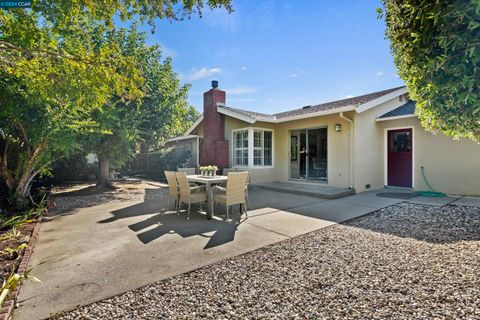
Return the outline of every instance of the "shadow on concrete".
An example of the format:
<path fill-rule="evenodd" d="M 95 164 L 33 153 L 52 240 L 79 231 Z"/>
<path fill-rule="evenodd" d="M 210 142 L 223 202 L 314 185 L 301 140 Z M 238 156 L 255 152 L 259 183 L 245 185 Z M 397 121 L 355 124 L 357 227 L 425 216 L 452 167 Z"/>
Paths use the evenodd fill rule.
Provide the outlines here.
<path fill-rule="evenodd" d="M 266 207 L 274 208 L 270 212 L 276 209 L 291 213 L 342 224 L 375 232 L 403 238 L 409 238 L 434 244 L 445 244 L 463 241 L 480 241 L 480 207 L 451 206 L 447 200 L 442 207 L 432 200 L 432 205 L 414 204 L 407 202 L 418 198 L 416 193 L 410 191 L 379 189 L 374 191 L 362 193 L 356 195 L 338 199 L 312 203 L 307 205 L 301 205 L 286 207 L 281 207 L 286 198 L 295 196 L 282 193 L 278 193 L 278 197 L 252 195 L 253 206 L 261 210 Z M 266 197 L 272 200 L 265 201 Z"/>
<path fill-rule="evenodd" d="M 236 209 L 230 216 L 231 221 L 227 222 L 220 220 L 218 216 L 211 220 L 207 220 L 205 212 L 199 212 L 199 206 L 192 205 L 190 217 L 190 220 L 186 220 L 186 210 L 181 210 L 180 215 L 168 207 L 170 203 L 169 199 L 165 197 L 161 199 L 155 199 L 147 194 L 155 191 L 146 189 L 145 202 L 120 209 L 112 211 L 112 217 L 97 222 L 100 223 L 110 223 L 122 219 L 139 216 L 149 216 L 146 219 L 132 224 L 128 226 L 130 230 L 138 233 L 137 237 L 142 243 L 147 244 L 167 234 L 175 233 L 184 238 L 195 236 L 200 236 L 210 238 L 204 249 L 212 248 L 233 241 L 238 227 L 247 218 L 241 216 Z M 218 214 L 225 211 L 224 207 L 217 207 Z"/>
<path fill-rule="evenodd" d="M 120 202 L 132 200 L 139 200 L 143 198 L 148 199 L 156 199 L 167 196 L 167 188 L 163 187 L 160 183 L 144 182 L 157 188 L 152 189 L 145 189 L 145 194 L 141 187 L 142 181 L 132 180 L 114 181 L 114 188 L 97 189 L 94 184 L 85 184 L 81 185 L 76 188 L 72 185 L 66 185 L 63 187 L 58 187 L 60 191 L 67 190 L 62 192 L 55 193 L 52 198 L 56 208 L 50 211 L 48 215 L 48 219 L 52 220 L 59 217 L 74 214 L 78 209 L 91 207 L 114 202 Z"/>
<path fill-rule="evenodd" d="M 289 223 L 289 219 L 270 220 L 281 217 L 278 212 L 309 217 L 328 222 L 334 222 L 404 238 L 411 238 L 432 243 L 446 243 L 462 241 L 480 240 L 480 208 L 473 207 L 464 209 L 454 208 L 450 206 L 440 207 L 407 204 L 403 201 L 412 197 L 413 193 L 387 192 L 383 189 L 334 200 L 327 200 L 288 194 L 255 188 L 250 192 L 251 208 L 249 215 L 252 224 L 269 230 L 276 224 Z M 184 238 L 198 236 L 210 238 L 204 249 L 210 248 L 234 241 L 237 229 L 243 221 L 237 210 L 230 216 L 233 220 L 229 224 L 219 219 L 207 220 L 204 214 L 199 214 L 196 207 L 192 207 L 191 220 L 187 222 L 185 210 L 178 216 L 173 210 L 168 208 L 168 198 L 149 200 L 154 198 L 147 195 L 152 190 L 146 190 L 145 202 L 114 211 L 110 218 L 98 222 L 107 223 L 126 218 L 144 215 L 148 216 L 145 220 L 129 225 L 130 229 L 136 233 L 139 240 L 146 244 L 170 233 L 175 233 Z M 223 206 L 215 209 L 217 218 L 226 211 Z M 271 215 L 271 219 L 262 219 L 257 217 Z M 299 231 L 302 226 L 295 226 Z"/>

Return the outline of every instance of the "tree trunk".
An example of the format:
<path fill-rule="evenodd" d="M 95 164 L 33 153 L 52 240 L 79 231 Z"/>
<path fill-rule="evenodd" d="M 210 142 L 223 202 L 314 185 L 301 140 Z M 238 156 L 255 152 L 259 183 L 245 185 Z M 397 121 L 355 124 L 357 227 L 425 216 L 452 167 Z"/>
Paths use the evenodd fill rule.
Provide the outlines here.
<path fill-rule="evenodd" d="M 98 159 L 98 170 L 99 168 L 98 177 L 98 181 L 96 185 L 97 188 L 113 188 L 113 186 L 110 179 L 110 164 L 108 159 L 103 158 L 99 156 Z"/>
<path fill-rule="evenodd" d="M 32 167 L 34 161 L 42 149 L 40 147 L 36 148 L 34 153 L 29 156 L 27 161 L 25 165 L 26 167 L 21 174 L 17 181 L 14 177 L 13 170 L 9 169 L 7 164 L 8 150 L 8 143 L 5 147 L 3 156 L 0 159 L 0 175 L 4 180 L 8 190 L 9 194 L 15 198 L 18 198 L 20 202 L 32 202 L 32 204 L 35 204 L 32 198 L 30 193 L 31 185 L 32 181 L 39 172 L 39 170 L 34 170 Z"/>
<path fill-rule="evenodd" d="M 3 179 L 8 189 L 9 193 L 13 192 L 16 186 L 16 182 L 14 178 L 11 170 L 9 170 L 8 165 L 8 158 L 9 144 L 5 143 L 4 147 L 3 154 L 0 158 L 0 175 Z"/>
<path fill-rule="evenodd" d="M 6 175 L 7 172 L 1 174 L 4 180 L 11 179 L 10 183 L 7 183 L 7 188 L 10 195 L 9 200 L 12 210 L 25 210 L 31 205 L 37 206 L 32 197 L 30 192 L 31 186 L 32 181 L 39 172 L 40 171 L 28 171 L 23 174 L 18 182 L 13 179 L 11 173 Z"/>
<path fill-rule="evenodd" d="M 38 158 L 40 158 L 44 152 L 46 144 L 44 136 L 42 137 L 39 143 L 32 149 L 28 142 L 24 129 L 21 127 L 24 138 L 27 145 L 27 149 L 24 154 L 27 158 L 19 157 L 19 158 L 16 164 L 17 170 L 21 170 L 19 177 L 14 174 L 15 170 L 10 169 L 8 165 L 9 149 L 10 144 L 6 141 L 3 152 L 0 158 L 0 175 L 4 180 L 7 186 L 11 198 L 15 200 L 19 206 L 18 208 L 23 208 L 24 204 L 28 202 L 32 204 L 36 205 L 32 197 L 30 192 L 32 181 L 48 163 L 42 164 L 38 163 Z"/>

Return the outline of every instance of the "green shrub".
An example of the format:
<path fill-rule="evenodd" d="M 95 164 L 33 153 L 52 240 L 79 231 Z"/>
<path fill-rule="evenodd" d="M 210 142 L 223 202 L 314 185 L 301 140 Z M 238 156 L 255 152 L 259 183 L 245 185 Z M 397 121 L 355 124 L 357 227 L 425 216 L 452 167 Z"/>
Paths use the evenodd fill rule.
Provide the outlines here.
<path fill-rule="evenodd" d="M 29 198 L 23 197 L 16 193 L 15 193 L 10 196 L 9 196 L 7 200 L 8 202 L 8 208 L 11 212 L 12 211 L 20 212 L 28 210 L 31 206 L 31 202 Z"/>
<path fill-rule="evenodd" d="M 170 148 L 168 149 L 164 149 L 161 151 L 149 154 L 149 167 L 146 173 L 147 177 L 154 180 L 165 180 L 164 171 L 176 171 L 180 167 L 184 167 L 188 163 L 191 156 L 190 150 L 183 148 Z"/>
<path fill-rule="evenodd" d="M 97 175 L 98 167 L 98 163 L 89 164 L 87 161 L 87 154 L 83 153 L 79 153 L 66 159 L 61 159 L 57 161 L 52 165 L 51 174 L 51 178 L 47 180 L 52 184 L 57 185 L 65 182 L 74 181 L 86 181 L 95 180 Z"/>

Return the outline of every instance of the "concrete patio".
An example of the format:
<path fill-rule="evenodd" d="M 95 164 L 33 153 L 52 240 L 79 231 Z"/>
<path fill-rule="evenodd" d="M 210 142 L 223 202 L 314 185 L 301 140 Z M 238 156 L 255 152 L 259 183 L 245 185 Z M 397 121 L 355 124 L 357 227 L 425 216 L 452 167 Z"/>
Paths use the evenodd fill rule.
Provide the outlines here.
<path fill-rule="evenodd" d="M 355 192 L 353 189 L 328 186 L 321 183 L 317 183 L 294 181 L 285 182 L 275 181 L 276 182 L 260 183 L 255 185 L 258 187 L 267 190 L 299 195 L 321 198 L 326 199 L 336 199 L 347 196 L 355 194 Z"/>
<path fill-rule="evenodd" d="M 166 190 L 146 190 L 145 198 L 150 199 L 148 192 L 160 192 L 162 197 L 152 200 L 111 203 L 68 211 L 46 219 L 42 224 L 41 233 L 31 260 L 32 274 L 41 279 L 42 283 L 25 283 L 21 290 L 19 299 L 20 307 L 14 311 L 14 319 L 42 319 L 54 313 L 64 311 L 118 294 L 160 280 L 183 273 L 293 237 L 366 214 L 404 200 L 376 196 L 381 191 L 364 193 L 334 200 L 328 200 L 312 197 L 286 194 L 257 188 L 250 191 L 251 207 L 247 219 L 239 217 L 235 209 L 234 222 L 229 223 L 219 220 L 207 220 L 202 214 L 192 214 L 191 221 L 186 221 L 184 212 L 179 216 L 167 209 Z M 222 213 L 222 207 L 216 213 Z"/>

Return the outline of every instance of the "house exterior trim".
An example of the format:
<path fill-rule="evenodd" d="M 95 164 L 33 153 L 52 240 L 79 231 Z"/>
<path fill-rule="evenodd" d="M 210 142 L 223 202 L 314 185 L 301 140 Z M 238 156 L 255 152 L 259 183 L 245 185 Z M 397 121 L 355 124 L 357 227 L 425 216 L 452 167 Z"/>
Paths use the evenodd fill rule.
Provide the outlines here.
<path fill-rule="evenodd" d="M 168 139 L 165 142 L 165 144 L 172 142 L 185 140 L 192 139 L 197 139 L 200 137 L 197 135 L 183 135 L 185 136 L 180 136 Z"/>
<path fill-rule="evenodd" d="M 413 118 L 417 116 L 414 114 L 409 114 L 411 115 L 406 115 L 398 116 L 383 118 L 378 118 L 374 121 L 380 122 L 385 121 L 396 120 L 398 119 Z"/>
<path fill-rule="evenodd" d="M 402 126 L 398 127 L 392 127 L 384 128 L 384 186 L 389 186 L 388 183 L 388 131 L 394 130 L 407 129 L 411 129 L 412 131 L 412 185 L 411 189 L 415 189 L 415 155 L 416 149 L 415 140 L 416 142 L 415 127 L 413 126 Z"/>
<path fill-rule="evenodd" d="M 373 108 L 379 105 L 397 97 L 406 93 L 407 93 L 407 89 L 405 88 L 400 88 L 400 89 L 375 99 L 363 104 L 358 105 L 355 109 L 357 113 L 361 113 Z"/>
<path fill-rule="evenodd" d="M 231 151 L 230 151 L 232 163 L 231 166 L 232 168 L 243 169 L 271 169 L 275 167 L 275 130 L 270 128 L 266 128 L 249 126 L 248 127 L 233 129 L 231 133 Z M 272 165 L 266 166 L 254 165 L 254 130 L 268 131 L 272 133 Z M 234 162 L 234 133 L 241 131 L 248 131 L 248 166 L 240 165 L 235 165 Z"/>
<path fill-rule="evenodd" d="M 220 113 L 230 117 L 235 118 L 242 121 L 252 124 L 256 122 L 257 121 L 255 118 L 244 115 L 231 110 L 225 109 L 222 105 L 218 104 L 217 105 L 217 111 Z"/>
<path fill-rule="evenodd" d="M 191 135 L 191 134 L 203 120 L 204 118 L 203 112 L 200 116 L 192 125 L 184 134 L 184 136 L 186 136 Z"/>
<path fill-rule="evenodd" d="M 269 120 L 270 119 L 262 120 L 261 119 L 262 122 L 282 123 L 297 120 L 305 119 L 320 116 L 335 114 L 343 112 L 351 111 L 355 110 L 355 106 L 348 106 L 346 107 L 340 108 L 324 111 L 315 112 L 307 114 L 289 117 L 281 119 Z"/>

